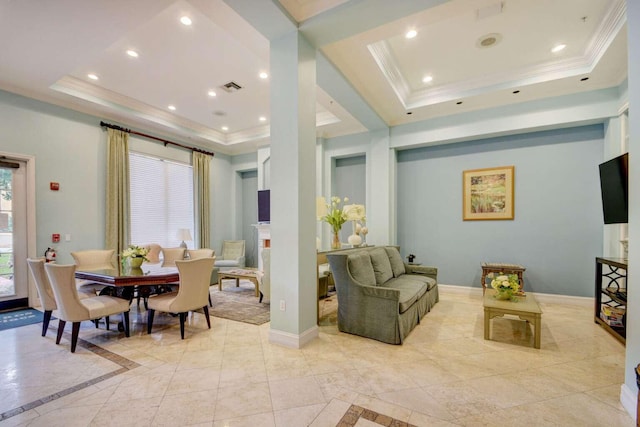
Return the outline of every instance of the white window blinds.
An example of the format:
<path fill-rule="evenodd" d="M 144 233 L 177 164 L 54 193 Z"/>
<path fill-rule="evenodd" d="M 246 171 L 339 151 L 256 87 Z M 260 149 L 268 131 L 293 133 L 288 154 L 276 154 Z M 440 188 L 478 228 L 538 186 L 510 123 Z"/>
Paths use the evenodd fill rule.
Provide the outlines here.
<path fill-rule="evenodd" d="M 130 197 L 131 243 L 138 244 L 156 243 L 164 247 L 177 247 L 182 242 L 176 238 L 177 229 L 188 228 L 194 237 L 193 180 L 192 166 L 130 152 Z M 186 242 L 189 248 L 193 248 L 193 242 Z"/>

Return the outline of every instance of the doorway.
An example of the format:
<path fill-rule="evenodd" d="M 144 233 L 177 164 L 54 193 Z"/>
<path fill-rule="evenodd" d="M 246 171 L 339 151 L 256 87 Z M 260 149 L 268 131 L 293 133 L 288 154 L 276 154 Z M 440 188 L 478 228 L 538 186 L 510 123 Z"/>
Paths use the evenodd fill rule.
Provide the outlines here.
<path fill-rule="evenodd" d="M 28 242 L 27 233 L 27 162 L 0 156 L 0 310 L 4 310 L 28 306 L 29 287 L 26 262 Z"/>

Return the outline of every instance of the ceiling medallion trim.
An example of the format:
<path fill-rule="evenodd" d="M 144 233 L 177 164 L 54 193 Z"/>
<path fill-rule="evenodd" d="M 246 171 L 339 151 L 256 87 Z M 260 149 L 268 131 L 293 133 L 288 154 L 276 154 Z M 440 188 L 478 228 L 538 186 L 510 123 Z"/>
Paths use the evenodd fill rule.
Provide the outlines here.
<path fill-rule="evenodd" d="M 383 40 L 367 46 L 371 54 L 385 78 L 406 110 L 423 107 L 466 97 L 478 95 L 497 90 L 509 89 L 589 73 L 593 70 L 621 29 L 626 21 L 626 5 L 624 0 L 618 0 L 610 8 L 586 48 L 582 56 L 551 61 L 522 68 L 518 70 L 498 73 L 451 84 L 425 88 L 412 91 L 406 79 L 400 70 L 400 67 L 387 42 Z"/>

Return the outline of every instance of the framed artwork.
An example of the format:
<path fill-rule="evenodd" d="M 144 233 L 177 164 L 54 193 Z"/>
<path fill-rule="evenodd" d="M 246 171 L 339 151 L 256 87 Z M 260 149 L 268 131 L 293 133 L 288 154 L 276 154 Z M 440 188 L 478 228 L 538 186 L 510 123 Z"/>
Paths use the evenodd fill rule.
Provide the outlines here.
<path fill-rule="evenodd" d="M 514 216 L 514 166 L 501 167 L 471 170 L 463 171 L 463 220 L 513 220 Z"/>

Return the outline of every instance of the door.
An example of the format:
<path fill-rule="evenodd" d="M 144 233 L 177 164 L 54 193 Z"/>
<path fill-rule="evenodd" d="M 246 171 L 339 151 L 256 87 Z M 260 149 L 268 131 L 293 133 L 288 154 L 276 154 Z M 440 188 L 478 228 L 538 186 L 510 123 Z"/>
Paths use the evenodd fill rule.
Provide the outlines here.
<path fill-rule="evenodd" d="M 0 157 L 0 310 L 28 306 L 28 281 L 26 260 L 27 256 L 27 229 L 26 212 L 27 208 L 26 185 L 26 163 L 21 161 L 7 160 Z"/>

